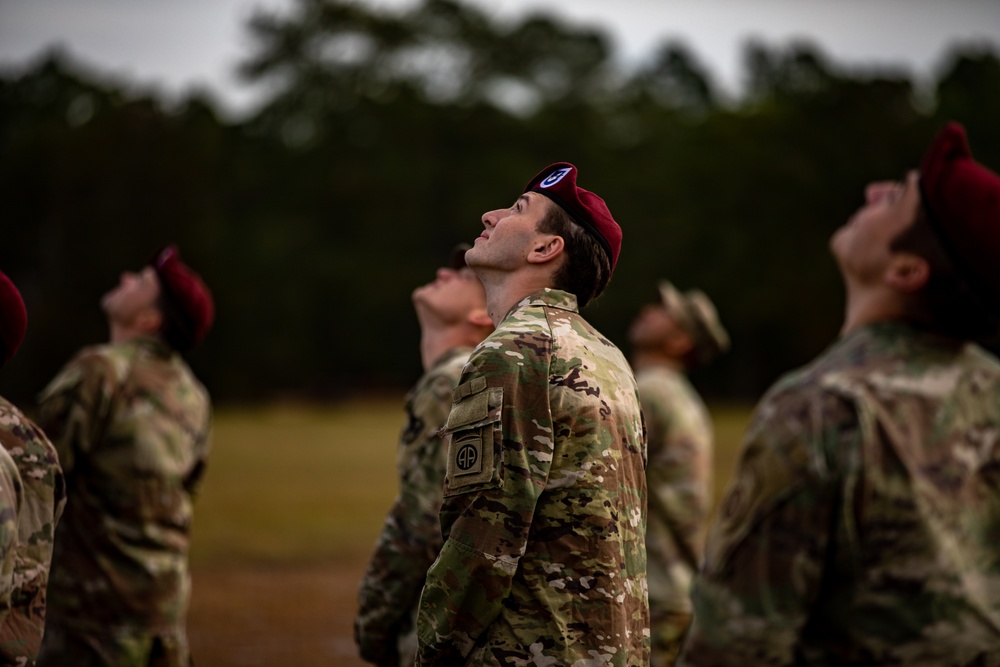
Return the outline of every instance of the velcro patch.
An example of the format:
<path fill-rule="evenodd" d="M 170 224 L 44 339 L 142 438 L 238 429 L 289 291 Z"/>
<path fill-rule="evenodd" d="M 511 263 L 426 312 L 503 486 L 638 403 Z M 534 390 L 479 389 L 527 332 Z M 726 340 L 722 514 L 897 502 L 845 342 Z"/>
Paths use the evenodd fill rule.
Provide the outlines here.
<path fill-rule="evenodd" d="M 462 388 L 474 389 L 475 393 L 467 393 L 453 404 L 445 430 L 451 434 L 448 451 L 445 485 L 445 497 L 467 492 L 499 481 L 499 455 L 495 433 L 500 427 L 503 391 L 501 387 L 488 387 L 473 380 L 477 384 L 467 383 Z"/>

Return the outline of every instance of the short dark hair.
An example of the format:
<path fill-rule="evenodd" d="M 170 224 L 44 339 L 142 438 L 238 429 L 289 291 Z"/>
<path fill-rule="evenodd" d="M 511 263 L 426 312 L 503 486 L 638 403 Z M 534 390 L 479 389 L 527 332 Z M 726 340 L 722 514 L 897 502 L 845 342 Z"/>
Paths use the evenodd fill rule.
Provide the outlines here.
<path fill-rule="evenodd" d="M 899 234 L 889 245 L 894 252 L 907 252 L 919 256 L 928 263 L 930 275 L 927 283 L 916 297 L 918 319 L 935 332 L 963 340 L 984 340 L 996 338 L 1000 332 L 1000 313 L 961 273 L 941 243 L 932 225 L 925 208 L 921 202 L 913 223 Z"/>
<path fill-rule="evenodd" d="M 553 277 L 554 287 L 575 295 L 581 309 L 603 293 L 611 277 L 610 259 L 595 237 L 572 219 L 566 211 L 553 202 L 544 218 L 537 224 L 537 231 L 562 237 L 565 245 L 564 252 L 566 256 L 562 266 Z"/>
<path fill-rule="evenodd" d="M 178 352 L 188 352 L 193 348 L 194 332 L 193 324 L 174 299 L 165 290 L 161 282 L 160 290 L 157 300 L 157 306 L 162 318 L 159 334 L 171 348 Z"/>

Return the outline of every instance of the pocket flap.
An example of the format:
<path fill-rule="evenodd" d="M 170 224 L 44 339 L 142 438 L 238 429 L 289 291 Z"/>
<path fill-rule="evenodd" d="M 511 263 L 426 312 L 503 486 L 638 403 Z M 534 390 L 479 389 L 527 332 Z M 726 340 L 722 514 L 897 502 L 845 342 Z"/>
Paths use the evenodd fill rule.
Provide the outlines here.
<path fill-rule="evenodd" d="M 459 386 L 455 391 L 455 401 L 452 406 L 445 427 L 445 432 L 451 432 L 465 428 L 478 426 L 496 420 L 490 419 L 490 396 L 492 392 L 486 391 L 485 378 L 478 378 Z"/>

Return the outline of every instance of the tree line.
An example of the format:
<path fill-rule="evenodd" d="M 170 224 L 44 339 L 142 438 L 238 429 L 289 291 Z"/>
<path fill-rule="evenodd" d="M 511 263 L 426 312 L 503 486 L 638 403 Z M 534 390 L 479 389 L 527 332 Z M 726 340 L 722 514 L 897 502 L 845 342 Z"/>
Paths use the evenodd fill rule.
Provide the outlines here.
<path fill-rule="evenodd" d="M 913 168 L 933 134 L 949 118 L 966 124 L 976 158 L 1000 170 L 1000 59 L 993 44 L 955 44 L 929 83 L 918 85 L 907 72 L 842 67 L 811 43 L 747 44 L 744 50 L 745 93 L 728 100 L 698 57 L 680 42 L 666 42 L 638 64 L 621 64 L 607 35 L 597 28 L 566 24 L 540 12 L 506 23 L 455 0 L 429 0 L 393 13 L 338 0 L 300 0 L 285 14 L 258 12 L 245 26 L 252 45 L 239 70 L 247 83 L 267 91 L 259 108 L 246 119 L 228 120 L 206 92 L 173 102 L 82 68 L 57 51 L 22 72 L 0 72 L 0 214 L 6 234 L 0 266 L 21 288 L 29 309 L 29 332 L 21 351 L 0 376 L 3 394 L 29 401 L 78 347 L 107 337 L 97 302 L 124 269 L 140 267 L 162 242 L 175 241 L 217 295 L 217 327 L 191 362 L 217 399 L 225 402 L 297 397 L 333 398 L 405 387 L 419 375 L 418 330 L 409 299 L 413 288 L 430 280 L 454 244 L 478 236 L 481 212 L 512 202 L 530 177 L 548 163 L 566 159 L 581 168 L 580 184 L 604 197 L 624 231 L 622 257 L 609 290 L 585 312 L 600 330 L 625 349 L 627 325 L 642 304 L 654 300 L 660 277 L 710 294 L 735 342 L 730 353 L 694 379 L 713 398 L 751 400 L 781 373 L 813 357 L 837 335 L 844 293 L 826 241 L 861 203 L 864 183 Z"/>

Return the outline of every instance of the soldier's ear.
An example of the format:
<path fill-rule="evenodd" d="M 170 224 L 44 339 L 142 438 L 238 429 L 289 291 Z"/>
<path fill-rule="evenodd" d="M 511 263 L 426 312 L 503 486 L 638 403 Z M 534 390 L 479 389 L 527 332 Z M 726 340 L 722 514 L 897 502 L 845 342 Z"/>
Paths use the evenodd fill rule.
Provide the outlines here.
<path fill-rule="evenodd" d="M 488 327 L 492 329 L 494 325 L 485 308 L 478 308 L 471 311 L 470 312 L 467 317 L 467 322 L 476 327 Z"/>
<path fill-rule="evenodd" d="M 893 255 L 885 271 L 885 282 L 890 286 L 902 292 L 911 293 L 917 292 L 926 285 L 930 277 L 930 268 L 928 262 L 923 258 L 911 253 L 899 253 Z"/>
<path fill-rule="evenodd" d="M 561 236 L 546 234 L 538 237 L 527 256 L 528 263 L 537 264 L 543 264 L 554 260 L 562 254 L 565 246 L 565 241 Z"/>

